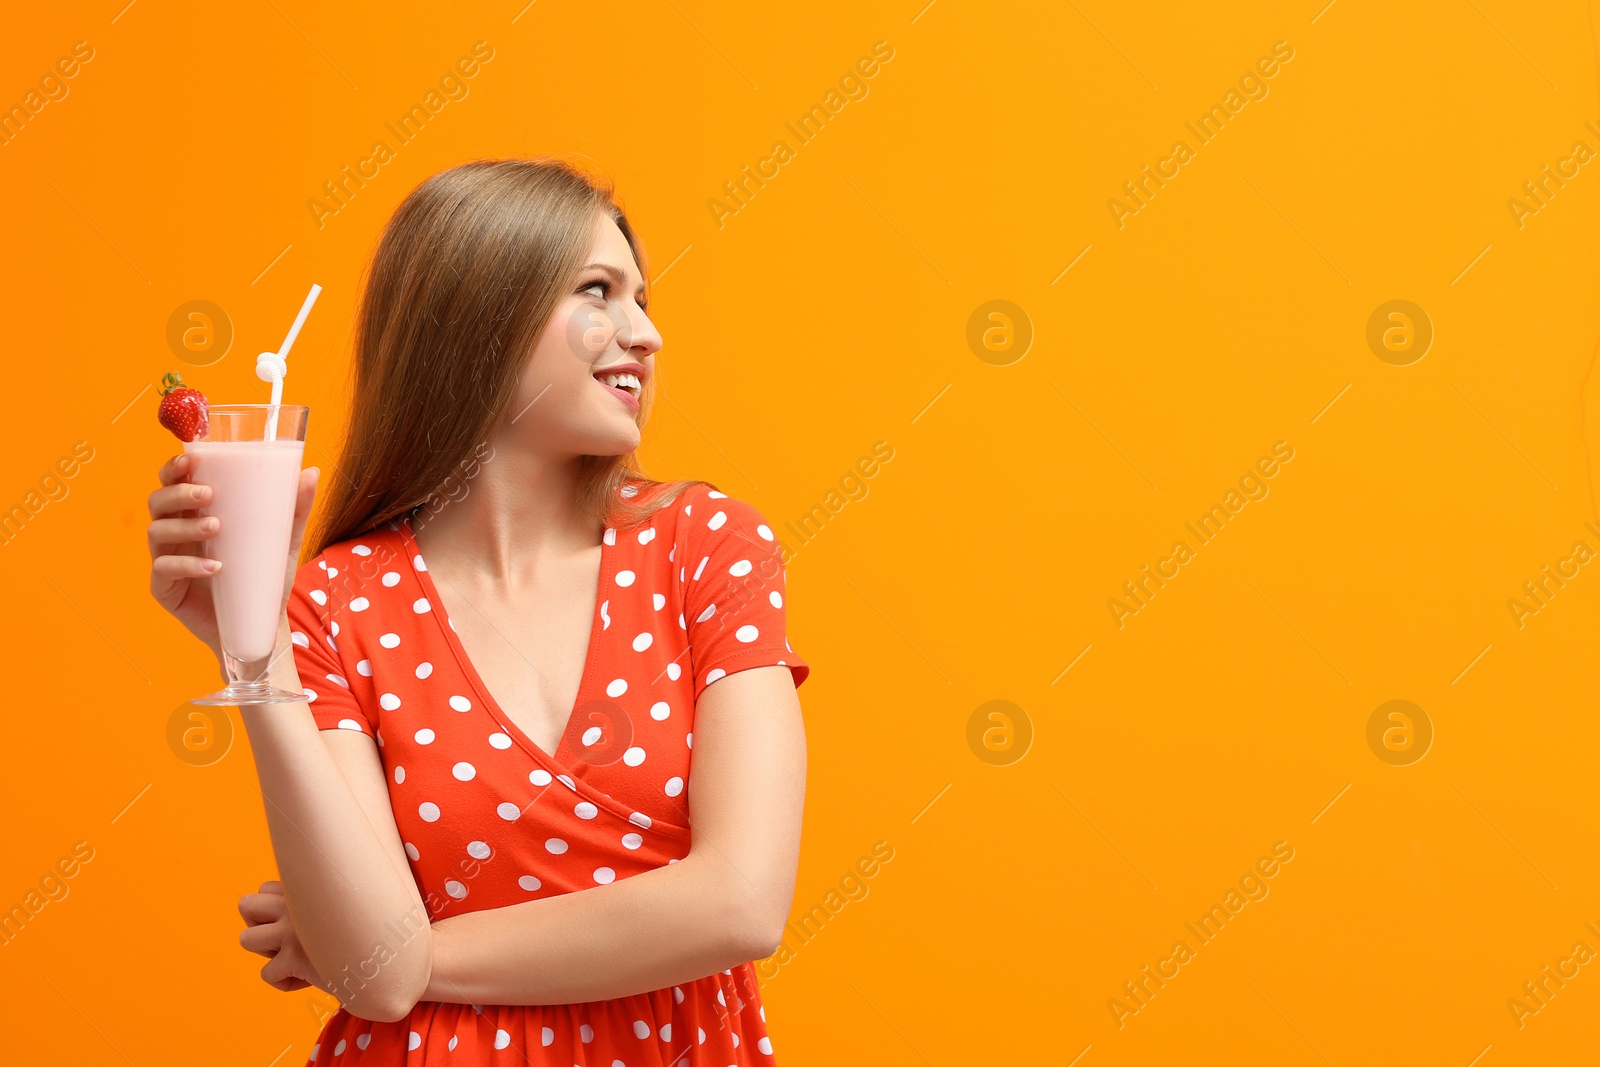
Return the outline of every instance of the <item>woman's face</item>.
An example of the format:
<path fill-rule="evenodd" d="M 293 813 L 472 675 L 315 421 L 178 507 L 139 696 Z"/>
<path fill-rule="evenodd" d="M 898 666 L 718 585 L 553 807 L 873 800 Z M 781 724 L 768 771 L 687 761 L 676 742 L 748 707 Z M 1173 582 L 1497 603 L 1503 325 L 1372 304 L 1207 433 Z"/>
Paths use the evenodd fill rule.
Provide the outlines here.
<path fill-rule="evenodd" d="M 644 283 L 623 232 L 607 214 L 597 216 L 590 252 L 572 286 L 561 299 L 525 366 L 505 432 L 548 452 L 566 456 L 627 454 L 640 444 L 639 406 L 644 384 L 654 374 L 655 354 L 663 342 L 646 314 Z M 602 381 L 614 374 L 633 375 L 612 387 Z"/>

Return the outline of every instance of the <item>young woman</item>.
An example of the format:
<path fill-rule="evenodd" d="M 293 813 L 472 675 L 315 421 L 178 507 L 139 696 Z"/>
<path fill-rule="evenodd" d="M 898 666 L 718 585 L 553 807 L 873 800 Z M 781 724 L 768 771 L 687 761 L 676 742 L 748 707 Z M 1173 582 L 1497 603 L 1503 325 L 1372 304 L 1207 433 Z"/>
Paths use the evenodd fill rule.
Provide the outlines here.
<path fill-rule="evenodd" d="M 342 1001 L 309 1054 L 314 1064 L 728 1065 L 773 1063 L 752 962 L 776 951 L 794 892 L 804 790 L 805 743 L 796 688 L 810 672 L 786 641 L 783 561 L 758 509 L 702 481 L 654 482 L 634 461 L 654 389 L 660 338 L 647 315 L 644 261 L 631 227 L 606 187 L 556 161 L 501 160 L 457 166 L 424 182 L 398 207 L 376 250 L 359 312 L 349 433 L 302 565 L 297 562 L 319 476 L 302 472 L 273 685 L 306 693 L 306 703 L 243 707 L 280 878 L 241 900 L 243 946 L 270 958 L 261 977 L 281 990 L 317 985 Z M 216 535 L 217 520 L 194 517 L 208 498 L 180 454 L 163 466 L 151 503 L 152 594 L 220 657 L 201 542 Z"/>

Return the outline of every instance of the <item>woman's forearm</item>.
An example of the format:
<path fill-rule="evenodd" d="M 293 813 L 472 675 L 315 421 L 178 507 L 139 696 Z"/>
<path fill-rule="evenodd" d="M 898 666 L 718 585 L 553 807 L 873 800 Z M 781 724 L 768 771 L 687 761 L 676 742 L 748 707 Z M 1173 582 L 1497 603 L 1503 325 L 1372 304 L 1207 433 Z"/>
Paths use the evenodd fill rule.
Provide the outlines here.
<path fill-rule="evenodd" d="M 421 996 L 430 968 L 431 930 L 413 879 L 389 853 L 353 789 L 323 739 L 306 703 L 240 706 L 253 751 L 275 856 L 293 924 L 309 960 L 352 1014 L 381 1022 L 401 1018 Z M 281 688 L 301 689 L 292 656 L 283 656 L 272 666 L 271 683 Z"/>
<path fill-rule="evenodd" d="M 433 926 L 431 977 L 421 999 L 453 1003 L 525 1005 L 585 1002 L 638 994 L 699 978 L 769 954 L 775 949 L 751 917 L 746 895 L 735 890 L 728 864 L 693 854 L 679 862 L 592 889 L 446 918 Z"/>

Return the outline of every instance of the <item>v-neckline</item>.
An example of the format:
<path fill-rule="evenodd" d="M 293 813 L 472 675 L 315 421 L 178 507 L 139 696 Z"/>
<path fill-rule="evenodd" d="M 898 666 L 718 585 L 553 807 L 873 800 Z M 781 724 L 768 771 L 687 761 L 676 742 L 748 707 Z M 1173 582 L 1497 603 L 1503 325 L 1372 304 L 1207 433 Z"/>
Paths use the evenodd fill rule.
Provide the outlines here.
<path fill-rule="evenodd" d="M 591 628 L 579 685 L 572 706 L 568 712 L 554 753 L 548 753 L 512 720 L 492 694 L 471 660 L 448 617 L 442 599 L 426 567 L 425 559 L 412 531 L 411 516 L 401 519 L 398 529 L 413 557 L 412 568 L 430 602 L 441 610 L 427 613 L 436 616 L 436 624 L 481 703 L 504 732 L 542 761 L 558 769 L 566 769 L 561 757 L 570 750 L 571 732 L 579 724 L 577 712 L 585 703 L 598 665 L 598 648 L 605 625 L 602 609 L 608 601 L 607 591 L 611 581 L 616 533 L 609 527 L 605 530 L 600 547 L 600 574 L 591 615 Z M 424 560 L 424 568 L 415 566 L 418 559 Z"/>

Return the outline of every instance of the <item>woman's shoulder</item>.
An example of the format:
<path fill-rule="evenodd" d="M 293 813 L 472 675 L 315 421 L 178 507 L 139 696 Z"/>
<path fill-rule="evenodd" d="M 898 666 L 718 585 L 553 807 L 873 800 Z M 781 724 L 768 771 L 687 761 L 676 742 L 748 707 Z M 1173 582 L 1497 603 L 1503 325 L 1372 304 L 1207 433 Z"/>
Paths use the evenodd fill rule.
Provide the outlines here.
<path fill-rule="evenodd" d="M 402 565 L 414 566 L 400 519 L 388 521 L 360 534 L 328 545 L 296 568 L 295 589 L 307 591 L 314 589 L 330 590 L 339 588 L 342 583 L 363 583 Z"/>

